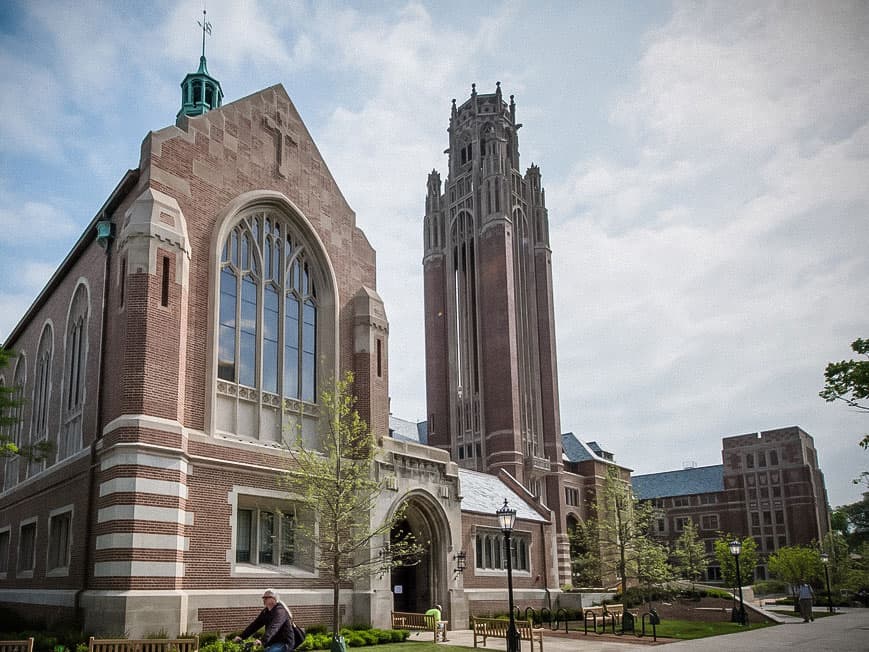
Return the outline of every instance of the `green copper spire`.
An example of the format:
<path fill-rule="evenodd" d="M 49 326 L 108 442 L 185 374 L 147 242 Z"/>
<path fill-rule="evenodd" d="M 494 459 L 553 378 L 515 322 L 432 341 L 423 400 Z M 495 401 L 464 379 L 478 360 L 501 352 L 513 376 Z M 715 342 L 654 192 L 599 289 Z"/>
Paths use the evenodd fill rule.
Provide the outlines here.
<path fill-rule="evenodd" d="M 182 103 L 176 119 L 183 115 L 190 116 L 198 116 L 210 110 L 221 106 L 223 97 L 222 89 L 218 81 L 209 75 L 206 62 L 205 50 L 206 34 L 211 35 L 211 24 L 206 19 L 206 11 L 203 9 L 203 21 L 198 23 L 202 29 L 202 52 L 198 70 L 194 73 L 188 73 L 181 84 L 182 94 Z"/>

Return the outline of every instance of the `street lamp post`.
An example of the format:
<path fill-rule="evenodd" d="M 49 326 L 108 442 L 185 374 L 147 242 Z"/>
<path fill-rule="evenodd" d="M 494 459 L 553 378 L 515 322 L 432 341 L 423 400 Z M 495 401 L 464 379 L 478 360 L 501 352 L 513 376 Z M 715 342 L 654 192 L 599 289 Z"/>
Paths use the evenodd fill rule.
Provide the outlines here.
<path fill-rule="evenodd" d="M 833 613 L 833 609 L 829 571 L 829 555 L 825 552 L 820 554 L 820 560 L 822 563 L 824 568 L 826 581 L 826 585 L 828 596 L 828 605 L 829 613 Z"/>
<path fill-rule="evenodd" d="M 736 571 L 739 599 L 739 607 L 738 612 L 735 608 L 731 619 L 743 626 L 747 625 L 747 616 L 744 605 L 743 598 L 741 577 L 739 559 L 742 545 L 740 540 L 736 539 L 729 543 L 729 548 L 730 552 L 735 558 Z"/>
<path fill-rule="evenodd" d="M 515 624 L 512 579 L 512 559 L 511 536 L 516 516 L 516 510 L 509 507 L 506 498 L 502 507 L 496 511 L 500 527 L 505 537 L 508 586 L 509 622 L 507 637 L 507 652 L 520 652 L 520 636 Z"/>

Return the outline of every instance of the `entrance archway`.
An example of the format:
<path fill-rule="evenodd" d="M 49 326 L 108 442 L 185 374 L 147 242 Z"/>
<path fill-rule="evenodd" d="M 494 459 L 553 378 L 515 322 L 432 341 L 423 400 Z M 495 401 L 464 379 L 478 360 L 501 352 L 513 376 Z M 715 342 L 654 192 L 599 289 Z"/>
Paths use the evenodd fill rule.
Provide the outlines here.
<path fill-rule="evenodd" d="M 424 612 L 437 602 L 447 608 L 448 584 L 447 554 L 451 544 L 448 522 L 440 506 L 425 493 L 409 494 L 405 499 L 405 510 L 404 517 L 393 530 L 391 538 L 393 541 L 403 533 L 411 533 L 417 541 L 426 548 L 417 565 L 394 568 L 391 572 L 391 587 L 393 591 L 393 607 L 394 611 Z"/>

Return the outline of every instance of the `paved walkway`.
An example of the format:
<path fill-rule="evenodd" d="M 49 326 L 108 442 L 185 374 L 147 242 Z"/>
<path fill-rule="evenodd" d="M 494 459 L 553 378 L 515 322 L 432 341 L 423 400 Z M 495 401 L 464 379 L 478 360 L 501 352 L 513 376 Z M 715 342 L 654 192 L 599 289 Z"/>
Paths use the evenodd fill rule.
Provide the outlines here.
<path fill-rule="evenodd" d="M 779 650 L 814 652 L 866 652 L 869 648 L 869 609 L 851 609 L 834 616 L 817 619 L 811 623 L 804 623 L 798 619 L 791 619 L 785 624 L 762 629 L 715 637 L 655 645 L 637 643 L 635 638 L 627 636 L 619 641 L 614 641 L 592 636 L 576 638 L 566 638 L 544 635 L 544 652 L 581 652 L 585 650 L 599 652 L 652 652 L 657 649 L 666 652 L 679 652 L 685 650 L 704 652 L 739 652 Z M 473 647 L 473 632 L 469 630 L 448 631 L 448 644 Z M 489 638 L 486 649 L 493 651 L 506 651 L 506 640 Z M 521 652 L 530 652 L 529 641 L 522 641 Z"/>

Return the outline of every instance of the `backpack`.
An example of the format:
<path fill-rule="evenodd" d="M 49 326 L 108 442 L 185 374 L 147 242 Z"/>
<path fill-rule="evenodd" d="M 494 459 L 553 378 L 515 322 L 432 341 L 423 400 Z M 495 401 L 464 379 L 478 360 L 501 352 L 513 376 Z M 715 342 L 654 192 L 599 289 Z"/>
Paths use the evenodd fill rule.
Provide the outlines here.
<path fill-rule="evenodd" d="M 300 627 L 293 621 L 292 628 L 294 640 L 292 649 L 294 650 L 304 642 L 306 635 L 304 628 Z"/>

